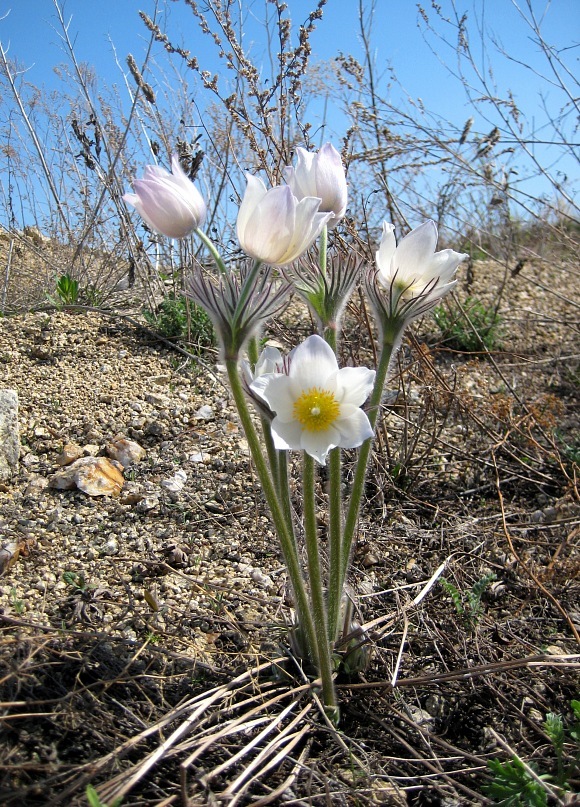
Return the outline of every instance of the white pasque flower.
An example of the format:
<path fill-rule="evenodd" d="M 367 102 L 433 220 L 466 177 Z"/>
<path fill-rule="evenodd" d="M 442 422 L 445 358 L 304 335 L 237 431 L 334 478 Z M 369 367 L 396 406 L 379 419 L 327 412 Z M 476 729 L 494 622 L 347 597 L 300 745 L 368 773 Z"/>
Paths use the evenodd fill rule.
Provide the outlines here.
<path fill-rule="evenodd" d="M 295 196 L 299 199 L 310 196 L 321 198 L 319 212 L 333 212 L 333 217 L 329 222 L 329 227 L 335 227 L 346 212 L 348 194 L 345 173 L 340 154 L 331 143 L 325 143 L 316 154 L 300 147 L 296 149 L 297 163 L 295 167 L 290 166 L 284 169 L 284 178 Z"/>
<path fill-rule="evenodd" d="M 196 187 L 189 179 L 181 166 L 177 155 L 173 155 L 171 160 L 172 174 L 159 166 L 147 165 L 142 178 L 134 180 L 133 185 L 135 193 L 124 194 L 123 199 L 134 207 L 152 229 L 168 237 L 180 239 L 188 236 L 205 222 L 207 211 L 204 199 Z"/>
<path fill-rule="evenodd" d="M 291 263 L 299 257 L 310 247 L 332 215 L 332 213 L 319 213 L 320 198 L 305 197 L 299 201 L 288 186 L 278 186 L 267 190 L 263 182 L 260 178 L 247 174 L 247 187 L 237 216 L 237 233 L 240 244 L 246 254 L 265 263 L 277 266 L 283 266 Z"/>
<path fill-rule="evenodd" d="M 381 242 L 375 258 L 378 270 L 377 278 L 380 284 L 390 292 L 392 314 L 403 312 L 407 318 L 411 318 L 423 313 L 434 305 L 449 292 L 456 282 L 454 275 L 459 264 L 469 256 L 447 249 L 435 253 L 438 235 L 437 227 L 433 221 L 427 221 L 407 234 L 397 246 L 392 224 L 384 222 Z"/>
<path fill-rule="evenodd" d="M 275 415 L 271 427 L 275 447 L 279 450 L 304 450 L 321 464 L 325 464 L 327 454 L 334 447 L 355 448 L 372 436 L 373 432 L 366 414 L 360 408 L 372 390 L 376 372 L 363 367 L 339 369 L 335 354 L 327 343 L 318 335 L 312 335 L 292 351 L 285 364 L 286 372 L 263 375 L 251 382 L 250 389 L 264 400 Z"/>

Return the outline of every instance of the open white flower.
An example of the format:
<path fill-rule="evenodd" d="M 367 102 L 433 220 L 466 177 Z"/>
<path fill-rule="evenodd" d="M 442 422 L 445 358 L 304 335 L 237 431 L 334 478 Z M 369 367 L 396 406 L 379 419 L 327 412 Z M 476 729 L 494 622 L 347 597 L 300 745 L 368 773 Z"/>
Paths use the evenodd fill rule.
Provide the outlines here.
<path fill-rule="evenodd" d="M 428 221 L 413 230 L 396 245 L 393 224 L 384 222 L 382 238 L 376 257 L 378 272 L 377 278 L 380 284 L 389 291 L 391 298 L 391 308 L 393 314 L 404 312 L 406 318 L 410 319 L 423 313 L 434 305 L 451 290 L 456 281 L 454 276 L 458 266 L 468 256 L 449 249 L 435 252 L 438 235 L 437 227 L 433 221 Z"/>
<path fill-rule="evenodd" d="M 134 207 L 152 229 L 171 238 L 181 239 L 187 237 L 205 221 L 207 210 L 205 202 L 199 191 L 189 179 L 181 166 L 177 155 L 173 155 L 171 162 L 172 174 L 159 166 L 146 165 L 142 179 L 133 180 L 134 193 L 124 194 L 123 199 Z"/>
<path fill-rule="evenodd" d="M 360 408 L 372 390 L 375 372 L 364 367 L 339 369 L 334 352 L 320 336 L 314 335 L 308 338 L 291 353 L 286 363 L 286 372 L 262 375 L 250 385 L 252 390 L 265 401 L 275 415 L 271 427 L 275 447 L 279 450 L 304 450 L 321 464 L 325 464 L 328 452 L 334 447 L 355 448 L 372 436 L 373 432 L 366 414 Z"/>

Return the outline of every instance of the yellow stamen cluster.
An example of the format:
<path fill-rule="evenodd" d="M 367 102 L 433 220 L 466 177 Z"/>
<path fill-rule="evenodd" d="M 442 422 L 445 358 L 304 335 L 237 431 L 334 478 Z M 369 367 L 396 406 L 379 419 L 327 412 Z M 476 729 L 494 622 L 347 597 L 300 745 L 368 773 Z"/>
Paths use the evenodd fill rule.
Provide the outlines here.
<path fill-rule="evenodd" d="M 340 404 L 332 392 L 314 387 L 302 393 L 302 394 L 294 403 L 293 412 L 294 418 L 308 431 L 322 431 L 329 427 L 338 417 L 340 413 Z"/>

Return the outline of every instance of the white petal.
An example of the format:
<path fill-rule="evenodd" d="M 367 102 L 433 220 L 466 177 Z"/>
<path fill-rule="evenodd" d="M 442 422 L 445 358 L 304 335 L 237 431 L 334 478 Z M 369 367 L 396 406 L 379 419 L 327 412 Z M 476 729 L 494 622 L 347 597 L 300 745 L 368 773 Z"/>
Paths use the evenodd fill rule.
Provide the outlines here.
<path fill-rule="evenodd" d="M 271 428 L 275 448 L 279 450 L 290 450 L 288 449 L 301 450 L 302 427 L 297 421 L 287 422 L 283 422 L 277 417 L 272 421 Z"/>
<path fill-rule="evenodd" d="M 245 249 L 244 243 L 249 222 L 258 204 L 267 193 L 265 185 L 261 179 L 250 174 L 246 174 L 247 184 L 243 199 L 237 217 L 237 234 L 241 245 Z"/>
<path fill-rule="evenodd" d="M 337 396 L 342 404 L 350 404 L 359 407 L 365 402 L 372 390 L 375 376 L 375 371 L 364 367 L 347 367 L 339 370 L 337 374 Z"/>
<path fill-rule="evenodd" d="M 292 394 L 291 389 L 291 381 L 286 375 L 278 374 L 264 375 L 252 382 L 251 389 L 266 401 L 270 409 L 277 414 L 281 421 L 288 422 L 293 420 L 293 410 L 295 398 Z"/>
<path fill-rule="evenodd" d="M 396 247 L 396 241 L 394 231 L 395 229 L 393 225 L 385 221 L 383 224 L 383 229 L 382 236 L 378 251 L 376 253 L 376 264 L 383 279 L 389 282 L 391 278 L 392 268 L 392 259 L 395 253 Z"/>
<path fill-rule="evenodd" d="M 269 264 L 277 265 L 281 263 L 288 246 L 292 240 L 294 229 L 296 200 L 287 186 L 280 186 L 271 189 L 264 195 L 250 217 L 244 235 L 244 241 L 240 237 L 240 242 L 246 253 Z"/>
<path fill-rule="evenodd" d="M 346 179 L 341 157 L 339 153 L 331 143 L 325 143 L 314 158 L 314 163 L 316 174 L 315 191 L 312 195 L 319 195 L 322 199 L 320 211 L 332 211 L 337 220 L 343 217 L 346 209 L 348 193 Z"/>
<path fill-rule="evenodd" d="M 148 225 L 155 231 L 172 238 L 182 238 L 187 236 L 197 227 L 197 221 L 190 207 L 177 190 L 157 184 L 154 180 L 134 180 L 134 186 L 138 200 L 131 202 Z"/>
<path fill-rule="evenodd" d="M 325 340 L 316 334 L 309 337 L 292 352 L 289 374 L 292 384 L 292 389 L 295 395 L 314 387 L 322 387 L 332 392 L 336 390 L 336 383 L 333 379 L 331 387 L 326 386 L 328 379 L 337 372 L 338 366 L 335 354 Z"/>
<path fill-rule="evenodd" d="M 441 285 L 447 284 L 452 280 L 457 268 L 460 263 L 468 257 L 468 255 L 458 253 L 450 249 L 446 249 L 434 254 L 430 262 L 429 273 L 431 277 L 438 277 Z"/>
<path fill-rule="evenodd" d="M 361 409 L 357 408 L 348 418 L 337 420 L 334 425 L 340 433 L 340 441 L 339 445 L 343 448 L 354 448 L 359 446 L 374 434 L 367 416 Z"/>
<path fill-rule="evenodd" d="M 332 217 L 332 213 L 317 213 L 320 203 L 320 198 L 305 197 L 296 204 L 294 215 L 294 224 L 292 236 L 284 246 L 274 263 L 281 266 L 291 263 L 303 254 L 311 245 L 320 233 L 325 223 Z M 291 194 L 290 188 L 285 189 Z"/>
<path fill-rule="evenodd" d="M 398 245 L 394 259 L 396 266 L 410 278 L 420 276 L 426 269 L 433 257 L 437 243 L 437 227 L 433 221 L 428 221 L 408 233 Z"/>
<path fill-rule="evenodd" d="M 281 354 L 278 348 L 268 345 L 262 350 L 255 367 L 255 378 L 265 374 L 276 372 L 276 368 L 282 365 L 283 359 Z"/>
<path fill-rule="evenodd" d="M 340 443 L 341 436 L 339 431 L 335 427 L 331 427 L 322 431 L 303 431 L 302 436 L 301 447 L 311 456 L 321 464 L 325 464 L 327 454 L 332 448 L 337 447 Z"/>

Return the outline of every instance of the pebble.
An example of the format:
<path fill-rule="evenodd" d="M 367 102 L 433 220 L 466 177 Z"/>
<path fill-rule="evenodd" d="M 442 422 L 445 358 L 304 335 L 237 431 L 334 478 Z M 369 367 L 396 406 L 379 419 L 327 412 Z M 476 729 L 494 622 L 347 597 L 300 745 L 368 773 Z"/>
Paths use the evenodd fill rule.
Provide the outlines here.
<path fill-rule="evenodd" d="M 119 544 L 116 538 L 112 537 L 102 546 L 102 554 L 109 556 L 113 556 L 119 553 Z"/>

